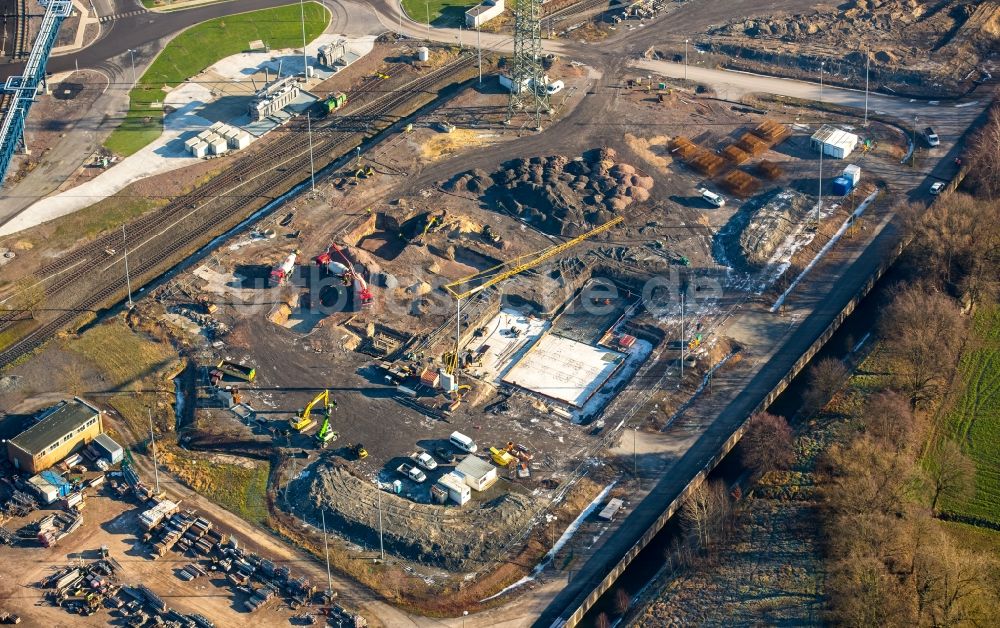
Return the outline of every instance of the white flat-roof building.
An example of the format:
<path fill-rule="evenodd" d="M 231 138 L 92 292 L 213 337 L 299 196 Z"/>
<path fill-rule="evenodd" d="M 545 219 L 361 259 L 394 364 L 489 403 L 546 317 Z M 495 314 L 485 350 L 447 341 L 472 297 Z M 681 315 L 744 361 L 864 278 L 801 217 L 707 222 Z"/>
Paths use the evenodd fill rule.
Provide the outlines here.
<path fill-rule="evenodd" d="M 462 476 L 454 472 L 449 472 L 441 477 L 436 483 L 443 491 L 447 492 L 449 499 L 461 506 L 468 502 L 471 498 L 471 489 Z"/>
<path fill-rule="evenodd" d="M 813 150 L 818 151 L 822 148 L 823 154 L 837 159 L 844 159 L 855 149 L 859 141 L 859 137 L 857 135 L 830 125 L 824 125 L 811 136 L 811 146 Z"/>
<path fill-rule="evenodd" d="M 465 14 L 466 18 L 466 26 L 474 28 L 481 26 L 490 20 L 502 14 L 505 8 L 505 4 L 504 0 L 485 0 L 480 4 L 467 10 Z"/>
<path fill-rule="evenodd" d="M 485 491 L 496 482 L 498 478 L 496 467 L 490 463 L 473 455 L 468 455 L 456 467 L 454 473 L 461 477 L 468 486 L 477 491 Z"/>

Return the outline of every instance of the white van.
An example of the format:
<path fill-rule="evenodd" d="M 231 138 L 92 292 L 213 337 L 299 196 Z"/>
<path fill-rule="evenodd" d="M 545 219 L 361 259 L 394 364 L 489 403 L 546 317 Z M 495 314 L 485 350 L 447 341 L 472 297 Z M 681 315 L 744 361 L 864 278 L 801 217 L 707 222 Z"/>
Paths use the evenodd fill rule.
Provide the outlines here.
<path fill-rule="evenodd" d="M 449 442 L 456 447 L 468 453 L 475 453 L 477 450 L 477 445 L 471 438 L 455 430 L 451 435 L 449 439 Z"/>
<path fill-rule="evenodd" d="M 565 86 L 564 82 L 560 79 L 546 85 L 546 90 L 549 95 L 555 94 L 561 91 Z"/>
<path fill-rule="evenodd" d="M 701 190 L 701 197 L 707 202 L 715 207 L 720 208 L 725 205 L 725 199 L 721 196 L 717 194 L 706 189 Z"/>

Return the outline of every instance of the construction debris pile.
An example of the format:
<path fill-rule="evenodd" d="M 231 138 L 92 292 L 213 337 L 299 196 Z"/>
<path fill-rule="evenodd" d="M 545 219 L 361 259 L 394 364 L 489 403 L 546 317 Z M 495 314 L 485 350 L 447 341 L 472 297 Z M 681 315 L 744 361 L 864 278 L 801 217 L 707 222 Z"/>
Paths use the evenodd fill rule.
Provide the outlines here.
<path fill-rule="evenodd" d="M 616 150 L 602 147 L 573 160 L 560 155 L 508 161 L 492 176 L 477 170 L 464 173 L 446 183 L 444 188 L 450 191 L 467 191 L 478 195 L 486 193 L 507 210 L 548 233 L 556 235 L 575 236 L 609 220 L 632 203 L 648 201 L 654 182 L 652 178 L 638 172 L 633 166 L 617 162 Z"/>
<path fill-rule="evenodd" d="M 485 503 L 458 508 L 419 503 L 386 492 L 381 496 L 384 542 L 387 549 L 406 558 L 456 571 L 461 570 L 467 561 L 484 562 L 505 554 L 533 515 L 532 500 L 527 496 L 509 491 Z M 345 464 L 332 460 L 305 478 L 294 481 L 287 489 L 290 493 L 289 498 L 308 512 L 307 519 L 319 519 L 319 509 L 325 510 L 327 526 L 337 530 L 352 542 L 378 548 L 379 538 L 378 488 L 370 482 L 352 474 Z"/>
<path fill-rule="evenodd" d="M 47 590 L 46 599 L 54 605 L 63 607 L 69 612 L 86 616 L 94 614 L 103 608 L 116 609 L 118 614 L 125 618 L 128 625 L 143 625 L 152 618 L 154 624 L 190 628 L 215 628 L 210 620 L 199 614 L 186 615 L 169 608 L 162 598 L 146 586 L 141 584 L 133 586 L 124 585 L 119 582 L 122 566 L 102 550 L 103 557 L 87 565 L 66 567 L 46 579 L 40 584 Z"/>
<path fill-rule="evenodd" d="M 698 46 L 730 55 L 736 65 L 754 61 L 803 68 L 818 66 L 819 59 L 830 61 L 827 67 L 833 73 L 863 78 L 866 62 L 871 61 L 872 81 L 895 87 L 903 86 L 911 92 L 932 89 L 940 91 L 940 85 L 923 82 L 932 77 L 950 89 L 960 89 L 963 81 L 979 78 L 978 68 L 995 49 L 1000 30 L 1000 1 L 947 0 L 935 4 L 913 0 L 852 0 L 843 6 L 823 6 L 808 14 L 778 15 L 737 20 L 709 31 Z"/>
<path fill-rule="evenodd" d="M 800 226 L 812 206 L 808 197 L 793 190 L 779 189 L 763 197 L 750 208 L 738 239 L 739 253 L 744 262 L 751 266 L 760 266 L 766 264 L 778 247 L 792 232 Z"/>

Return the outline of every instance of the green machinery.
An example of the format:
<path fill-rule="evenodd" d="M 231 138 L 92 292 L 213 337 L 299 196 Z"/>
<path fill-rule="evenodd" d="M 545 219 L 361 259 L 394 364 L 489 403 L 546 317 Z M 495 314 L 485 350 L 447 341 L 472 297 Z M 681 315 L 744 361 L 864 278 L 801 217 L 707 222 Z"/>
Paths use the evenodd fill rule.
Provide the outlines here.
<path fill-rule="evenodd" d="M 338 432 L 333 430 L 330 423 L 333 409 L 336 407 L 336 404 L 332 399 L 325 404 L 323 411 L 323 421 L 320 428 L 315 437 L 316 443 L 319 448 L 325 449 L 329 443 L 335 441 L 339 436 Z"/>

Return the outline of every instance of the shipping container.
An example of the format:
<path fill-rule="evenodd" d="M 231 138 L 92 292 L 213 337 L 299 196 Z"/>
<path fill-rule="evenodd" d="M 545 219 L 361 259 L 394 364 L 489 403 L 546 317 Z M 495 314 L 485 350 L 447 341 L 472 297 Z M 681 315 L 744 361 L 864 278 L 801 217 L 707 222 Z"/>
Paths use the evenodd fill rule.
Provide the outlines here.
<path fill-rule="evenodd" d="M 850 192 L 853 187 L 851 180 L 843 176 L 841 176 L 834 179 L 832 183 L 832 194 L 836 196 L 844 196 L 850 193 Z"/>

